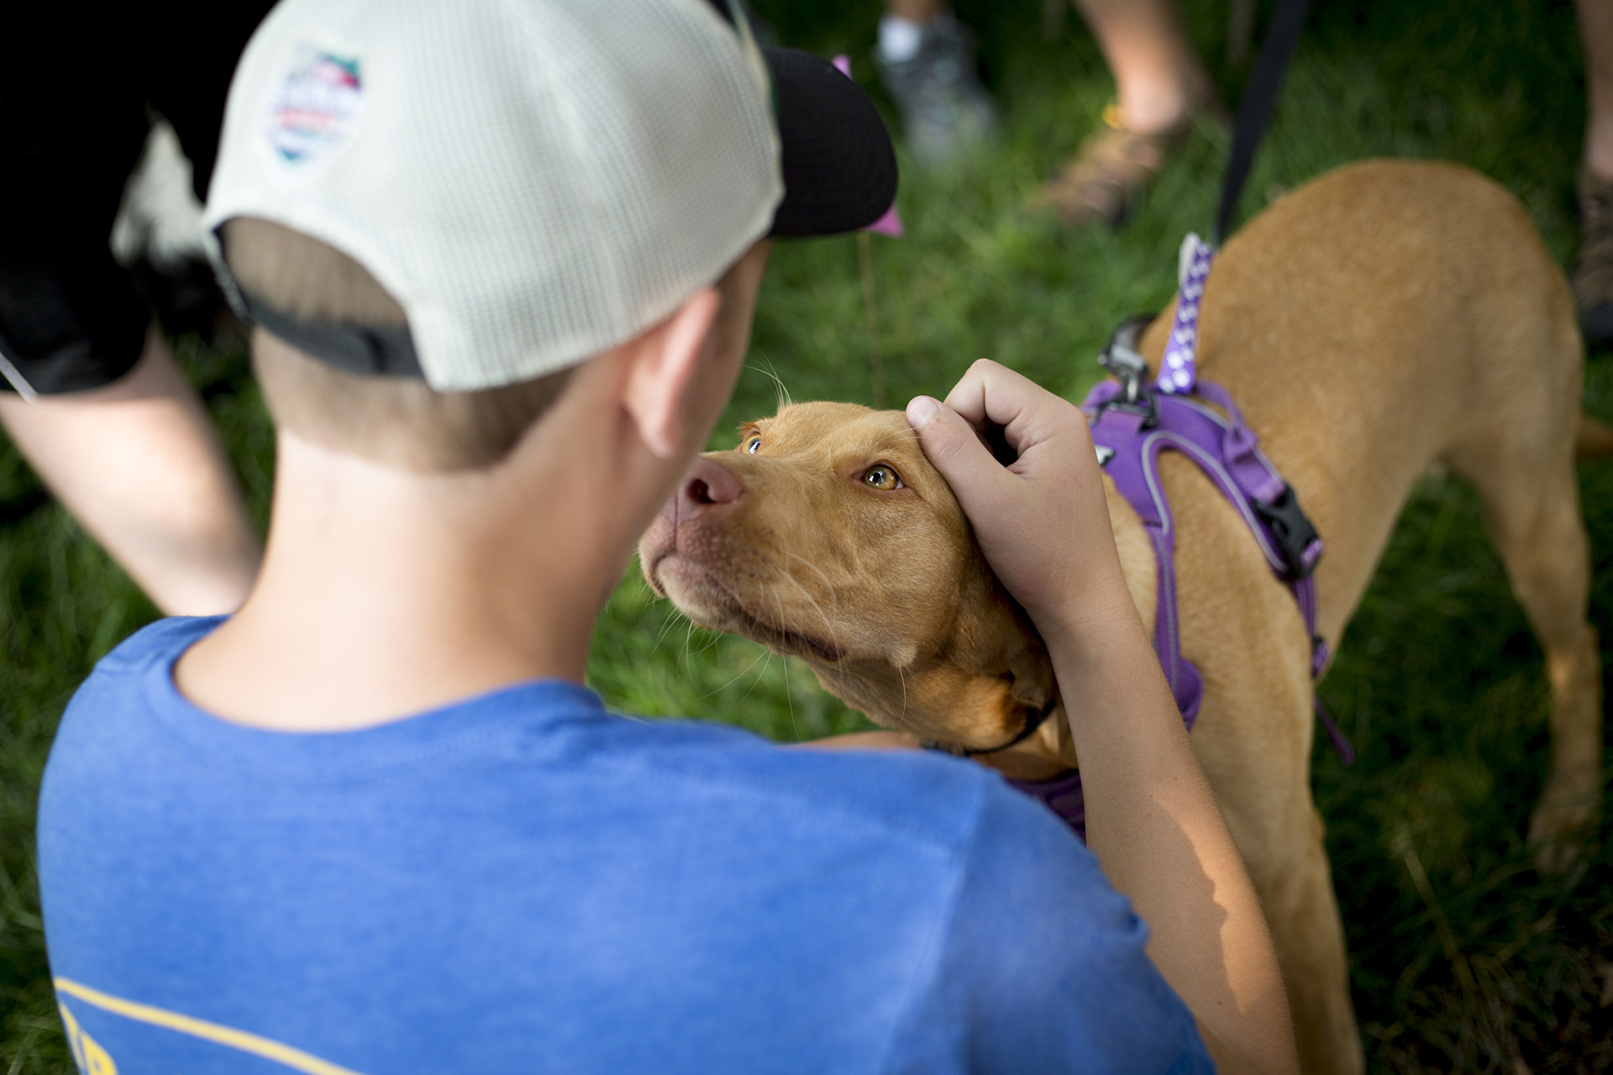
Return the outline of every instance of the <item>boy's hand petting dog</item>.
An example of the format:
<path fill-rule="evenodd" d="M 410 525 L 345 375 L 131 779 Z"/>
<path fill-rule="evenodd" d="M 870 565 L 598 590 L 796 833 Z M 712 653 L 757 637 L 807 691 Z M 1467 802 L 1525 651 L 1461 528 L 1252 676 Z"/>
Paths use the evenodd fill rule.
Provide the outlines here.
<path fill-rule="evenodd" d="M 1083 776 L 1089 844 L 1111 880 L 1150 925 L 1149 955 L 1192 1011 L 1221 1070 L 1272 1073 L 1298 1070 L 1291 1018 L 1270 936 L 1250 881 L 1197 762 L 1122 574 L 1100 472 L 1087 423 L 1079 409 L 1000 365 L 978 360 L 943 403 L 921 396 L 906 411 L 928 458 L 952 488 L 989 563 L 1041 632 L 1053 661 Z M 996 425 L 1018 457 L 1006 466 L 995 458 L 982 435 Z"/>
<path fill-rule="evenodd" d="M 1002 583 L 1023 606 L 1052 651 L 1121 625 L 1140 629 L 1140 619 L 1124 582 L 1088 422 L 1079 408 L 993 361 L 977 360 L 942 403 L 924 395 L 911 400 L 906 413 L 928 458 L 945 478 L 970 521 L 982 551 Z M 1004 466 L 993 454 L 983 438 L 990 427 L 999 427 L 1017 459 Z"/>

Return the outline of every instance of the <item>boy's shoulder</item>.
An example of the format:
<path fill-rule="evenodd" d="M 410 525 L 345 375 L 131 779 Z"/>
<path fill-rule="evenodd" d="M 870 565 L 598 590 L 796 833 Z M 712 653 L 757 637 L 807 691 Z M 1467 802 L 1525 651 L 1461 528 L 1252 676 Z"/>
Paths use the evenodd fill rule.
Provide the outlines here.
<path fill-rule="evenodd" d="M 104 673 L 119 674 L 147 664 L 154 660 L 166 660 L 170 663 L 189 646 L 211 632 L 229 617 L 220 615 L 203 617 L 177 616 L 158 619 L 138 629 L 122 641 L 96 663 L 93 675 Z"/>
<path fill-rule="evenodd" d="M 134 753 L 166 759 L 161 778 L 210 780 L 228 772 L 260 782 L 360 784 L 381 770 L 393 781 L 416 766 L 428 784 L 463 779 L 489 794 L 505 777 L 543 797 L 544 785 L 522 779 L 521 772 L 546 771 L 551 778 L 603 785 L 607 795 L 679 797 L 710 804 L 766 801 L 826 826 L 870 826 L 896 838 L 945 849 L 971 839 L 986 797 L 1006 793 L 1000 778 L 978 766 L 920 752 L 784 749 L 736 726 L 695 719 L 642 718 L 611 712 L 592 690 L 563 680 L 540 680 L 517 684 L 374 728 L 335 734 L 301 735 L 257 730 L 229 723 L 197 709 L 173 686 L 172 667 L 185 650 L 216 628 L 224 618 L 173 618 L 156 621 L 132 635 L 101 660 L 69 705 L 52 761 L 56 767 Z M 1024 812 L 1041 821 L 1039 808 Z"/>

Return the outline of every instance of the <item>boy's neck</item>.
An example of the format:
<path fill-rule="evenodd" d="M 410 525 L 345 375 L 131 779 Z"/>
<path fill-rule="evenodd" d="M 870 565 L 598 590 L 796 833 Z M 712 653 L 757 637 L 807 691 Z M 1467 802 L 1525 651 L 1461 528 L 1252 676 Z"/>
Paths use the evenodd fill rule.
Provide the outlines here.
<path fill-rule="evenodd" d="M 381 724 L 524 680 L 553 676 L 582 682 L 593 620 L 625 563 L 636 530 L 612 499 L 589 493 L 588 463 L 545 467 L 519 457 L 487 472 L 438 476 L 397 472 L 281 433 L 272 528 L 262 575 L 242 611 L 186 653 L 175 668 L 176 686 L 192 703 L 231 722 L 286 731 L 339 731 Z M 558 434 L 543 423 L 531 435 Z"/>
<path fill-rule="evenodd" d="M 769 246 L 760 240 L 724 275 L 724 292 L 703 288 L 661 322 L 576 367 L 562 394 L 501 463 L 486 470 L 427 476 L 373 464 L 281 431 L 271 529 L 262 573 L 240 612 L 181 656 L 174 669 L 175 685 L 190 701 L 228 721 L 286 731 L 338 731 L 382 724 L 528 679 L 554 676 L 582 682 L 594 620 L 622 573 L 635 544 L 708 436 L 736 384 Z"/>

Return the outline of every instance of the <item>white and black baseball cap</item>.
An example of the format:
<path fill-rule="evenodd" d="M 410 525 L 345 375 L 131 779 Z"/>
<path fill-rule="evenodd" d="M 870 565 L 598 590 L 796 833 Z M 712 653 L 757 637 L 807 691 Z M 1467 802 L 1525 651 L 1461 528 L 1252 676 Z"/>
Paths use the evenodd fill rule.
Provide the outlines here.
<path fill-rule="evenodd" d="M 897 166 L 884 124 L 860 89 L 825 60 L 793 49 L 759 50 L 731 0 L 282 0 L 254 35 L 234 76 L 204 219 L 210 237 L 233 216 L 263 218 L 319 240 L 358 260 L 404 307 L 407 329 L 306 321 L 288 316 L 233 284 L 215 238 L 212 254 L 238 310 L 302 351 L 353 372 L 421 377 L 438 391 L 469 391 L 535 378 L 599 354 L 661 320 L 763 236 L 819 236 L 863 228 L 884 214 L 895 198 Z"/>

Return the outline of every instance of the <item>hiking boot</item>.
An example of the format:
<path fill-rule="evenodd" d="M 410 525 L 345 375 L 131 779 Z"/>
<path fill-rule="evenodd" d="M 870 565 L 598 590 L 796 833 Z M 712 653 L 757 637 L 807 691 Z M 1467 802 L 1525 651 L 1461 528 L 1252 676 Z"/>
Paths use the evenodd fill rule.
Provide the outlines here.
<path fill-rule="evenodd" d="M 1072 228 L 1100 222 L 1115 226 L 1121 223 L 1194 129 L 1191 114 L 1174 126 L 1158 132 L 1140 133 L 1124 128 L 1117 105 L 1111 103 L 1103 112 L 1104 128 L 1086 139 L 1068 162 L 1031 197 L 1032 206 L 1055 210 Z"/>
<path fill-rule="evenodd" d="M 884 85 L 900 112 L 907 146 L 917 160 L 926 165 L 943 165 L 991 137 L 996 127 L 995 104 L 979 82 L 975 67 L 975 46 L 971 37 L 949 12 L 942 12 L 922 27 L 919 49 L 909 58 L 890 62 L 878 48 L 873 55 Z"/>
<path fill-rule="evenodd" d="M 1582 165 L 1576 183 L 1580 216 L 1581 243 L 1572 281 L 1575 301 L 1583 334 L 1587 343 L 1613 344 L 1613 180 L 1601 178 Z"/>

